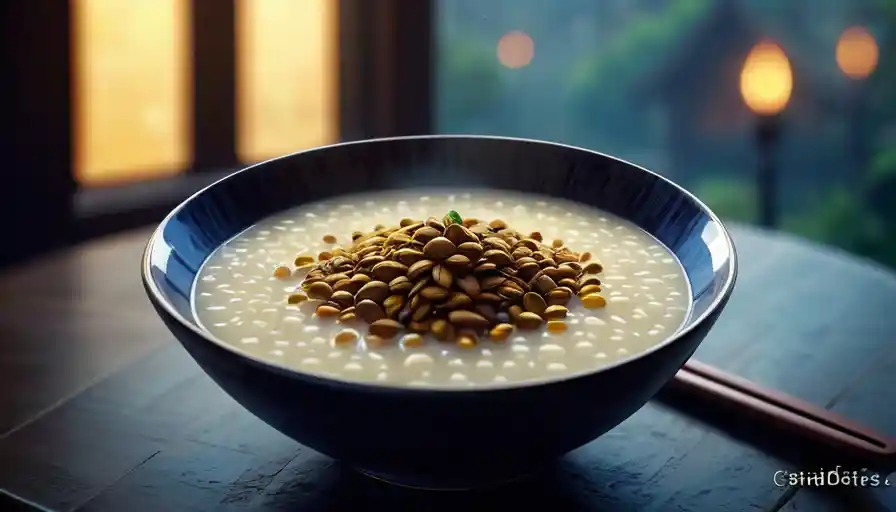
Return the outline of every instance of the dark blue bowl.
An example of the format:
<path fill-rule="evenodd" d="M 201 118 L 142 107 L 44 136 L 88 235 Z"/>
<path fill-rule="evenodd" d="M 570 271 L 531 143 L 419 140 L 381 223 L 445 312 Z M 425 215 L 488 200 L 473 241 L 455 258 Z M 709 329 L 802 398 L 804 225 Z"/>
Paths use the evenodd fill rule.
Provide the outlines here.
<path fill-rule="evenodd" d="M 426 136 L 383 139 L 341 144 L 306 151 L 254 165 L 221 180 L 189 198 L 166 217 L 147 244 L 141 274 L 149 298 L 164 322 L 209 376 L 244 407 L 275 428 L 299 442 L 375 476 L 403 484 L 434 488 L 469 488 L 515 478 L 602 435 L 636 412 L 671 378 L 696 349 L 724 307 L 735 283 L 736 257 L 731 238 L 719 219 L 690 193 L 666 179 L 635 165 L 595 152 L 558 144 L 500 137 L 457 136 Z M 303 374 L 254 357 L 225 344 L 200 328 L 189 304 L 192 285 L 203 262 L 219 246 L 260 219 L 297 205 L 341 194 L 390 189 L 431 186 L 496 188 L 549 195 L 595 206 L 632 221 L 664 243 L 683 263 L 692 287 L 694 306 L 685 325 L 670 339 L 655 348 L 600 370 L 546 383 L 530 383 L 485 390 L 428 390 L 349 383 Z"/>

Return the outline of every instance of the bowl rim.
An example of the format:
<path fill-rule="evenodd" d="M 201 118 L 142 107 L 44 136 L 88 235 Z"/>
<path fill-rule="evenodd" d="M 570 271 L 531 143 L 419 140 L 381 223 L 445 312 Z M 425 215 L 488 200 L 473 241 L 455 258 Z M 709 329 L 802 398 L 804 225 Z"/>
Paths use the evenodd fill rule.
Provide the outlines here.
<path fill-rule="evenodd" d="M 170 211 L 154 230 L 146 244 L 141 260 L 141 278 L 148 297 L 155 306 L 160 308 L 171 318 L 207 343 L 211 343 L 248 363 L 287 377 L 358 391 L 369 391 L 418 394 L 480 393 L 498 393 L 563 383 L 569 381 L 586 378 L 609 371 L 648 356 L 680 340 L 704 322 L 729 298 L 736 282 L 738 270 L 738 258 L 730 231 L 713 211 L 693 194 L 678 184 L 642 166 L 593 150 L 563 143 L 535 139 L 503 136 L 452 134 L 433 134 L 374 138 L 336 143 L 307 149 L 272 158 L 246 166 L 215 181 L 186 198 Z M 516 382 L 494 383 L 479 386 L 459 387 L 434 386 L 418 387 L 388 383 L 351 381 L 304 372 L 276 362 L 256 356 L 218 338 L 185 319 L 164 297 L 152 276 L 150 263 L 154 244 L 163 234 L 170 221 L 189 203 L 213 187 L 237 175 L 278 160 L 291 158 L 299 155 L 346 146 L 395 141 L 422 140 L 428 139 L 472 139 L 506 141 L 544 145 L 585 152 L 621 163 L 647 173 L 671 186 L 693 202 L 719 227 L 731 256 L 728 273 L 720 291 L 709 306 L 687 326 L 650 348 L 596 369 L 578 371 L 561 377 L 548 377 Z"/>

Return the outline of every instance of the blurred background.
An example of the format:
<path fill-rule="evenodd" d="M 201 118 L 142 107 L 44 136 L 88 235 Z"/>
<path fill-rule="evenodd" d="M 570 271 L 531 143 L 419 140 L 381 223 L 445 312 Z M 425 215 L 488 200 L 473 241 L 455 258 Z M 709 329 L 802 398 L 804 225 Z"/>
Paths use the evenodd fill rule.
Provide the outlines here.
<path fill-rule="evenodd" d="M 3 2 L 0 98 L 4 183 L 0 188 L 0 213 L 7 227 L 0 262 L 7 265 L 63 245 L 158 221 L 169 208 L 200 187 L 245 164 L 339 140 L 422 133 L 482 133 L 545 139 L 588 147 L 646 166 L 688 187 L 725 218 L 797 234 L 896 267 L 896 15 L 894 0 L 319 0 L 32 0 Z"/>

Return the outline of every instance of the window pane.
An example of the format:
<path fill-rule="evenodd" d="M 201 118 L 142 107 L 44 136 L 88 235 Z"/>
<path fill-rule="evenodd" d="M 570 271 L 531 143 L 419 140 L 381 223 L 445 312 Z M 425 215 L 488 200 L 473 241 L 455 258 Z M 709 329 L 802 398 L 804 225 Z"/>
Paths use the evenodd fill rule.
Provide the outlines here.
<path fill-rule="evenodd" d="M 75 173 L 77 181 L 86 186 L 118 183 L 177 173 L 189 165 L 192 158 L 189 111 L 190 81 L 189 42 L 189 0 L 74 0 L 72 4 L 74 21 L 75 47 L 74 121 L 75 125 Z"/>
<path fill-rule="evenodd" d="M 775 227 L 842 247 L 896 266 L 896 216 L 896 49 L 896 3 L 873 0 L 755 0 L 740 2 L 705 0 L 566 0 L 547 3 L 540 0 L 437 0 L 437 119 L 440 132 L 497 134 L 554 140 L 596 149 L 651 168 L 689 188 L 727 219 L 758 223 L 761 201 L 775 201 L 780 210 Z M 778 191 L 776 196 L 755 187 L 759 155 L 756 130 L 758 115 L 747 107 L 744 86 L 754 109 L 773 100 L 782 106 L 780 136 L 775 149 Z M 770 59 L 758 58 L 759 67 L 742 74 L 750 50 L 765 40 L 784 53 L 783 75 L 768 66 Z"/>
<path fill-rule="evenodd" d="M 333 0 L 237 0 L 237 95 L 238 157 L 244 161 L 256 161 L 331 142 L 337 138 L 336 22 L 337 1 Z"/>

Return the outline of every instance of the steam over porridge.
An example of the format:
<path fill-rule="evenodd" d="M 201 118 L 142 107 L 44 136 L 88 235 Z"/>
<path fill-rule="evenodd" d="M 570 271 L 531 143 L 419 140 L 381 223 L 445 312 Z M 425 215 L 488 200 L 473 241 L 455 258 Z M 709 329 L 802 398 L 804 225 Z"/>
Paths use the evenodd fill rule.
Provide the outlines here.
<path fill-rule="evenodd" d="M 225 342 L 258 357 L 308 373 L 357 382 L 436 387 L 463 387 L 550 379 L 599 368 L 647 350 L 668 338 L 682 325 L 690 306 L 690 289 L 683 269 L 667 248 L 634 225 L 602 211 L 573 202 L 507 191 L 406 190 L 341 197 L 306 205 L 262 221 L 216 250 L 202 267 L 193 292 L 194 309 L 204 328 Z"/>

